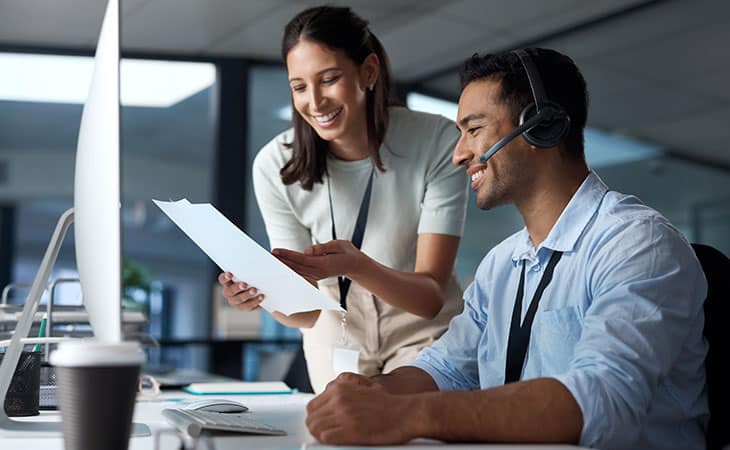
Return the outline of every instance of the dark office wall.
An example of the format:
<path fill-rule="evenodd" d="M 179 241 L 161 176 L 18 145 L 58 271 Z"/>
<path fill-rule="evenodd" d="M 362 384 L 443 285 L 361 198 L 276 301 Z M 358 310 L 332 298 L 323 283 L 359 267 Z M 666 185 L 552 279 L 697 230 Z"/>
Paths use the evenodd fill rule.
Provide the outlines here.
<path fill-rule="evenodd" d="M 214 113 L 216 117 L 215 172 L 213 190 L 213 201 L 216 207 L 237 226 L 241 228 L 245 228 L 246 206 L 246 182 L 250 171 L 246 153 L 247 97 L 248 73 L 248 64 L 242 60 L 226 60 L 217 63 L 218 74 L 214 99 Z"/>
<path fill-rule="evenodd" d="M 15 207 L 12 205 L 4 205 L 0 204 L 0 290 L 5 286 L 13 281 L 11 280 L 12 272 L 12 267 L 14 255 L 15 229 Z"/>

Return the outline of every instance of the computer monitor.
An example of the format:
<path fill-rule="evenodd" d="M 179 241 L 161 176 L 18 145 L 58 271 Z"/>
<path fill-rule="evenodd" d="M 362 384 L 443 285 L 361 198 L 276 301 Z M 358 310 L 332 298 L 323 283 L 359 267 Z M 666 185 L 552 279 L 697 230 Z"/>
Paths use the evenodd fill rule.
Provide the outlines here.
<path fill-rule="evenodd" d="M 84 304 L 87 310 L 94 335 L 97 340 L 114 343 L 121 341 L 121 268 L 120 195 L 120 86 L 119 80 L 120 54 L 119 0 L 109 0 L 96 50 L 94 72 L 88 97 L 83 109 L 77 147 L 74 181 L 74 215 L 75 253 Z"/>
<path fill-rule="evenodd" d="M 120 195 L 120 17 L 119 0 L 108 0 L 107 6 L 95 55 L 94 72 L 88 97 L 83 110 L 76 155 L 76 165 L 74 179 L 74 209 L 65 212 L 59 220 L 27 298 L 26 303 L 0 367 L 0 406 L 3 402 L 23 347 L 22 339 L 28 335 L 39 303 L 67 230 L 74 221 L 76 258 L 84 302 L 96 341 L 113 344 L 121 342 L 121 248 Z M 60 422 L 14 421 L 6 415 L 4 408 L 0 407 L 0 437 L 9 435 L 14 437 L 35 436 L 40 432 L 60 433 Z M 132 435 L 150 435 L 149 428 L 141 424 L 134 424 Z"/>

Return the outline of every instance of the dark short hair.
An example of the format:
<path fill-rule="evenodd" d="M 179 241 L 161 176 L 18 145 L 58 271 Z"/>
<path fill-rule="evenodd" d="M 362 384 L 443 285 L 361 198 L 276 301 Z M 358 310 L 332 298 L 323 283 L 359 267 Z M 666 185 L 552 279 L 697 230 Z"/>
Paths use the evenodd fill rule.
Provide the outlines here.
<path fill-rule="evenodd" d="M 379 153 L 389 122 L 388 106 L 392 103 L 390 89 L 391 76 L 388 58 L 382 45 L 375 35 L 370 32 L 367 22 L 347 7 L 320 6 L 304 10 L 296 16 L 286 25 L 282 42 L 282 57 L 285 63 L 288 52 L 302 40 L 319 43 L 331 49 L 341 51 L 357 65 L 362 64 L 366 57 L 373 53 L 378 57 L 380 64 L 379 76 L 373 91 L 367 91 L 366 110 L 368 149 L 371 158 L 378 169 L 383 171 L 384 167 Z M 327 144 L 295 109 L 292 99 L 294 138 L 288 145 L 292 150 L 292 157 L 281 170 L 282 181 L 288 185 L 298 181 L 304 189 L 311 190 L 315 182 L 321 182 L 326 169 Z"/>
<path fill-rule="evenodd" d="M 571 58 L 554 50 L 538 48 L 525 49 L 538 71 L 548 99 L 561 105 L 570 117 L 570 129 L 564 140 L 565 150 L 571 157 L 584 160 L 584 129 L 587 121 L 588 97 L 586 83 L 580 71 Z M 494 80 L 500 83 L 501 90 L 498 100 L 502 102 L 509 108 L 514 125 L 517 126 L 520 114 L 525 107 L 534 101 L 526 72 L 517 54 L 511 51 L 496 54 L 474 55 L 463 63 L 460 73 L 462 91 L 472 81 L 484 79 Z"/>

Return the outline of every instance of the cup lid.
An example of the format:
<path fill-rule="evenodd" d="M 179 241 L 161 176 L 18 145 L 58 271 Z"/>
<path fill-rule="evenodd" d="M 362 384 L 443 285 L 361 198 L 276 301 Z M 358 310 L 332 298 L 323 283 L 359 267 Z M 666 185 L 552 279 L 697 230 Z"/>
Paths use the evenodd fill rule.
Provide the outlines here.
<path fill-rule="evenodd" d="M 128 342 L 110 343 L 87 339 L 81 339 L 61 342 L 56 350 L 52 352 L 49 359 L 52 365 L 66 367 L 112 366 L 142 365 L 145 361 L 145 357 L 138 342 Z"/>

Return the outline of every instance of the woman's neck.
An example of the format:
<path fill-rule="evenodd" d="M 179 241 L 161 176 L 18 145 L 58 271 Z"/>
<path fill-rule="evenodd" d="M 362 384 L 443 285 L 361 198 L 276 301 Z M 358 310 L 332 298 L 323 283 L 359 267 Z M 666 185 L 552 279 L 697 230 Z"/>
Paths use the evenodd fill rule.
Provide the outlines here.
<path fill-rule="evenodd" d="M 367 131 L 363 129 L 362 132 L 339 138 L 329 142 L 328 149 L 333 156 L 339 159 L 347 161 L 352 161 L 366 159 L 369 155 L 368 140 Z"/>

